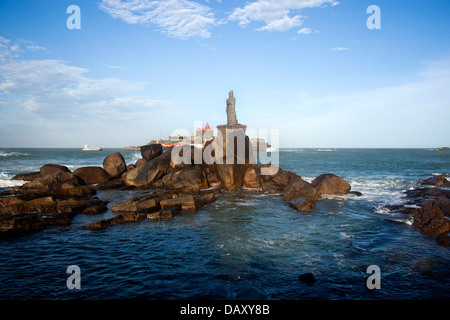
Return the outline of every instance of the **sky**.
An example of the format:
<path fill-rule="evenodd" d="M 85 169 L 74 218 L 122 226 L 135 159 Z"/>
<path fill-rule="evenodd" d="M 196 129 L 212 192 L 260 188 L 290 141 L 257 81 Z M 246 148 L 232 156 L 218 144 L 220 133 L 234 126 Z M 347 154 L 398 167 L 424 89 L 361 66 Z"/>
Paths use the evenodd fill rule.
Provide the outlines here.
<path fill-rule="evenodd" d="M 180 133 L 194 134 L 195 127 L 208 123 L 212 127 L 226 123 L 226 100 L 230 89 L 234 91 L 238 122 L 246 125 L 250 138 L 266 137 L 268 141 L 283 148 L 420 148 L 450 146 L 450 0 L 417 1 L 366 0 L 160 0 L 47 0 L 43 1 L 1 0 L 0 5 L 0 147 L 80 147 L 84 145 L 120 148 L 126 146 L 147 144 L 150 140 Z M 371 5 L 377 5 L 379 12 L 368 10 Z M 368 28 L 376 22 L 380 28 Z"/>

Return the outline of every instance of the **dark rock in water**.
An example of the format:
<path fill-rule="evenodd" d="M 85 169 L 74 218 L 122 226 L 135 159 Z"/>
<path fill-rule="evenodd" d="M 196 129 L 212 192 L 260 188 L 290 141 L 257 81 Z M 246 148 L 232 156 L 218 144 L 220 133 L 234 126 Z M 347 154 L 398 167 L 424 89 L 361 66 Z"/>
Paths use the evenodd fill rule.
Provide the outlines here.
<path fill-rule="evenodd" d="M 13 237 L 23 236 L 32 233 L 44 230 L 44 221 L 39 215 L 35 214 L 20 214 L 18 215 L 10 216 L 6 216 L 0 217 L 0 238 Z"/>
<path fill-rule="evenodd" d="M 107 172 L 101 167 L 95 166 L 90 166 L 88 167 L 82 167 L 77 169 L 72 173 L 74 174 L 83 181 L 86 185 L 98 183 L 107 181 L 109 177 Z"/>
<path fill-rule="evenodd" d="M 271 194 L 276 193 L 283 193 L 289 184 L 296 179 L 301 177 L 296 174 L 282 169 L 273 165 L 261 165 L 260 169 L 261 173 L 261 183 L 263 192 Z"/>
<path fill-rule="evenodd" d="M 450 185 L 450 181 L 446 179 L 446 175 L 444 174 L 436 176 L 435 176 L 419 181 L 419 184 L 422 185 L 429 185 L 440 186 L 449 187 Z"/>
<path fill-rule="evenodd" d="M 98 199 L 67 199 L 65 200 L 57 200 L 56 206 L 56 210 L 61 213 L 69 213 L 74 214 L 78 213 L 89 214 L 96 214 L 101 213 L 107 211 L 107 201 L 102 201 Z"/>
<path fill-rule="evenodd" d="M 58 172 L 71 172 L 66 166 L 55 164 L 46 164 L 40 168 L 40 173 L 41 177 L 52 174 Z"/>
<path fill-rule="evenodd" d="M 310 197 L 309 199 L 303 198 L 297 198 L 297 199 L 289 201 L 289 206 L 297 210 L 297 211 L 307 213 L 316 208 L 314 201 Z"/>
<path fill-rule="evenodd" d="M 7 198 L 0 199 L 0 215 L 16 215 L 20 214 L 43 213 L 53 213 L 55 210 L 55 203 L 51 197 L 47 197 L 39 198 L 31 200 L 23 200 L 17 197 L 9 197 Z"/>
<path fill-rule="evenodd" d="M 362 196 L 363 194 L 361 192 L 357 191 L 349 191 L 348 194 L 352 194 L 356 196 Z"/>
<path fill-rule="evenodd" d="M 446 219 L 445 216 L 450 216 L 450 198 L 446 201 L 434 200 L 430 200 L 426 202 L 422 203 L 422 207 L 414 210 L 412 212 L 414 219 L 412 226 L 417 230 L 424 234 L 428 235 L 434 238 L 438 238 L 439 236 L 446 235 L 450 230 L 450 220 Z"/>
<path fill-rule="evenodd" d="M 316 282 L 317 281 L 313 274 L 311 273 L 307 273 L 303 274 L 302 273 L 299 277 L 298 275 L 298 280 L 304 283 L 308 283 L 311 284 Z"/>
<path fill-rule="evenodd" d="M 40 178 L 41 176 L 40 172 L 33 172 L 29 173 L 19 174 L 15 176 L 10 180 L 32 181 L 33 181 Z"/>
<path fill-rule="evenodd" d="M 196 209 L 196 204 L 193 195 L 182 195 L 175 198 L 165 199 L 161 200 L 160 205 L 162 210 L 163 209 L 179 205 L 183 211 L 195 211 Z"/>
<path fill-rule="evenodd" d="M 339 177 L 333 174 L 323 174 L 317 177 L 311 182 L 311 186 L 313 186 L 316 190 L 318 195 L 345 195 L 350 191 L 351 187 L 346 181 Z"/>
<path fill-rule="evenodd" d="M 297 176 L 292 182 L 288 184 L 284 192 L 283 193 L 283 200 L 288 201 L 294 200 L 298 198 L 313 199 L 316 197 L 316 189 L 315 189 L 307 182 L 300 178 L 302 177 Z"/>
<path fill-rule="evenodd" d="M 82 229 L 93 230 L 97 231 L 102 230 L 114 225 L 121 224 L 125 223 L 138 222 L 142 220 L 146 217 L 146 214 L 140 213 L 128 212 L 130 213 L 124 213 L 112 218 L 95 222 L 92 223 L 86 226 L 81 227 Z"/>
<path fill-rule="evenodd" d="M 127 166 L 124 158 L 122 154 L 118 152 L 116 152 L 111 154 L 106 157 L 105 158 L 103 162 L 103 167 L 104 169 L 110 177 L 119 177 L 124 173 L 127 171 Z"/>
<path fill-rule="evenodd" d="M 142 146 L 140 148 L 141 154 L 143 159 L 147 161 L 153 160 L 155 158 L 159 156 L 163 153 L 163 149 L 161 144 L 152 144 L 148 145 Z"/>
<path fill-rule="evenodd" d="M 163 220 L 172 220 L 181 210 L 182 212 L 182 206 L 180 205 L 173 205 L 175 206 L 166 207 L 163 209 L 154 213 L 149 213 L 146 215 L 147 219 L 152 220 L 158 220 L 156 221 Z"/>
<path fill-rule="evenodd" d="M 216 200 L 215 196 L 215 192 L 204 192 L 206 193 L 202 193 L 199 195 L 194 196 L 194 200 L 196 208 L 197 209 L 214 202 Z"/>

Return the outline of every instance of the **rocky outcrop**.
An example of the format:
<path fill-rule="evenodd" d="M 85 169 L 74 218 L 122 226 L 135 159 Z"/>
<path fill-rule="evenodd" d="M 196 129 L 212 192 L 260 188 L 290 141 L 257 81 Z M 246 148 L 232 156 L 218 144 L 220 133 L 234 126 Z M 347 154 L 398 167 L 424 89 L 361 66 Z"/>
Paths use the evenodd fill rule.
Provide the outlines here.
<path fill-rule="evenodd" d="M 327 173 L 329 174 L 322 174 L 317 177 L 311 182 L 311 186 L 315 188 L 317 195 L 346 195 L 350 191 L 351 187 L 346 181 L 339 177 L 333 174 Z"/>
<path fill-rule="evenodd" d="M 146 161 L 150 161 L 159 156 L 163 153 L 163 149 L 161 144 L 151 144 L 149 145 L 141 146 L 140 149 L 141 154 L 143 159 Z"/>
<path fill-rule="evenodd" d="M 415 188 L 405 191 L 407 201 L 402 205 L 386 205 L 388 209 L 406 214 L 412 216 L 412 227 L 422 233 L 436 239 L 439 244 L 446 247 L 450 247 L 450 191 L 440 187 L 445 185 L 447 179 L 443 176 L 435 176 L 424 180 L 418 181 Z"/>
<path fill-rule="evenodd" d="M 107 172 L 101 167 L 97 166 L 90 166 L 88 167 L 82 167 L 77 169 L 72 173 L 75 175 L 79 178 L 87 185 L 94 184 L 107 181 L 109 177 Z"/>
<path fill-rule="evenodd" d="M 81 227 L 82 229 L 99 231 L 114 225 L 121 224 L 125 223 L 138 222 L 146 218 L 146 214 L 140 213 L 129 212 L 127 213 L 120 214 L 112 218 L 108 219 L 106 219 L 94 222 L 86 226 Z"/>
<path fill-rule="evenodd" d="M 122 154 L 118 152 L 116 152 L 111 154 L 106 157 L 105 158 L 103 162 L 103 167 L 104 169 L 110 177 L 119 177 L 124 173 L 127 171 L 127 166 L 124 158 Z"/>

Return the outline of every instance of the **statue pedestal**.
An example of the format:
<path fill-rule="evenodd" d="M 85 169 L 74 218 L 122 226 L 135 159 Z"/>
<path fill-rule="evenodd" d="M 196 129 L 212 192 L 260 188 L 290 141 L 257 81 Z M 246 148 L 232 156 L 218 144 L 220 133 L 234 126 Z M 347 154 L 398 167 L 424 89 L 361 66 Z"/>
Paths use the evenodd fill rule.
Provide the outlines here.
<path fill-rule="evenodd" d="M 236 124 L 234 125 L 218 125 L 217 127 L 218 131 L 222 134 L 223 137 L 226 137 L 227 134 L 232 134 L 237 133 L 238 130 L 242 130 L 244 135 L 246 130 L 246 125 Z"/>

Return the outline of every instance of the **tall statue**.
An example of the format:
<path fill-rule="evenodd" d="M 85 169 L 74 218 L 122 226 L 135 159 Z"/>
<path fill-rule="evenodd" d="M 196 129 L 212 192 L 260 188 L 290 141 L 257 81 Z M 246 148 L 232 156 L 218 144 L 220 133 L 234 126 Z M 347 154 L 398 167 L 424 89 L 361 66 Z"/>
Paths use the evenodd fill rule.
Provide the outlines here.
<path fill-rule="evenodd" d="M 233 94 L 233 93 L 232 89 L 229 93 L 229 98 L 226 100 L 227 106 L 226 110 L 227 114 L 227 125 L 234 125 L 238 124 L 237 117 L 236 119 L 235 104 L 235 98 Z"/>

